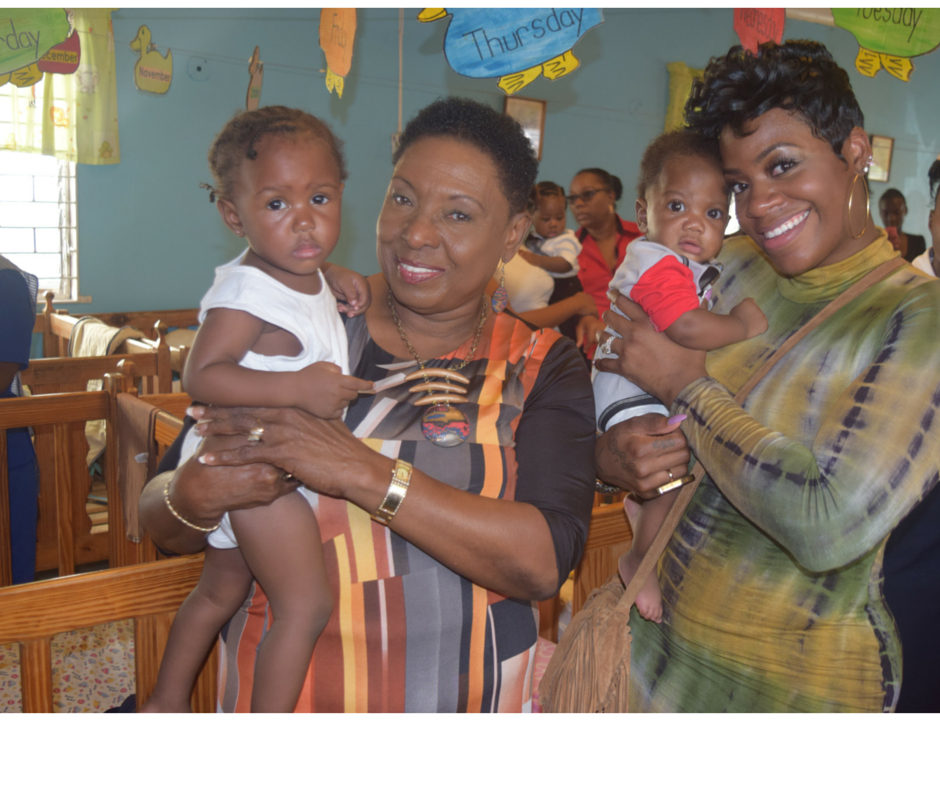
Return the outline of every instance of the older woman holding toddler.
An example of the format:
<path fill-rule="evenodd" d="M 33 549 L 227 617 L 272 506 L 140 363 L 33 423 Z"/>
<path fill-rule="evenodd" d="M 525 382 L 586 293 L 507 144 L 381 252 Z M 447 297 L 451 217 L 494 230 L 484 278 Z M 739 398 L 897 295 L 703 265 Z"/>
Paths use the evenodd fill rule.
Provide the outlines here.
<path fill-rule="evenodd" d="M 937 481 L 940 438 L 936 413 L 940 398 L 940 285 L 905 265 L 849 303 L 785 355 L 739 407 L 732 396 L 772 352 L 835 297 L 897 253 L 871 219 L 865 175 L 872 154 L 863 118 L 845 73 L 815 41 L 762 44 L 755 56 L 738 47 L 711 62 L 686 107 L 691 130 L 719 141 L 725 180 L 734 193 L 739 222 L 747 236 L 728 241 L 719 258 L 725 269 L 715 288 L 713 309 L 722 313 L 745 297 L 753 297 L 770 322 L 764 334 L 707 354 L 684 348 L 652 329 L 641 308 L 624 297 L 615 301 L 631 321 L 607 311 L 604 319 L 625 338 L 611 341 L 616 358 L 598 362 L 599 369 L 620 373 L 662 401 L 681 424 L 660 415 L 644 415 L 612 427 L 597 443 L 600 477 L 644 495 L 685 472 L 690 450 L 707 472 L 659 564 L 664 608 L 660 625 L 632 614 L 631 711 L 885 711 L 894 709 L 901 684 L 901 644 L 882 592 L 881 556 L 889 533 Z"/>
<path fill-rule="evenodd" d="M 377 252 L 381 273 L 371 276 L 372 306 L 346 322 L 350 374 L 375 384 L 378 394 L 361 394 L 341 420 L 323 420 L 297 409 L 201 409 L 199 431 L 207 436 L 200 455 L 150 482 L 142 500 L 142 519 L 158 545 L 180 553 L 201 550 L 205 535 L 182 524 L 164 505 L 165 488 L 177 514 L 191 523 L 209 528 L 226 511 L 263 505 L 297 487 L 291 476 L 319 494 L 314 505 L 335 609 L 316 645 L 296 711 L 523 711 L 530 708 L 533 658 L 538 629 L 537 600 L 553 596 L 581 555 L 593 499 L 593 401 L 588 374 L 573 343 L 550 330 L 535 330 L 508 312 L 497 313 L 484 292 L 499 264 L 515 255 L 529 227 L 526 203 L 538 165 L 519 124 L 481 104 L 450 98 L 428 106 L 406 127 L 393 160 L 395 167 L 377 227 Z M 224 632 L 225 654 L 220 703 L 225 711 L 248 710 L 257 648 L 267 632 L 269 607 L 262 588 L 256 587 Z"/>

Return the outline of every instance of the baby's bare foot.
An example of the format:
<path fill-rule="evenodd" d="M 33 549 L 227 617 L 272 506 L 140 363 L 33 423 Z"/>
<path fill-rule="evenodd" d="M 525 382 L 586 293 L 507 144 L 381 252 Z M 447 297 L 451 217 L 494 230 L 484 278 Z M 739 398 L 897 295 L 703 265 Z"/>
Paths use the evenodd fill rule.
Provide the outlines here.
<path fill-rule="evenodd" d="M 663 610 L 662 597 L 656 573 L 652 572 L 640 590 L 636 602 L 636 607 L 643 618 L 661 624 Z M 618 572 L 626 587 L 636 573 L 642 559 L 632 549 L 620 557 L 618 563 Z"/>

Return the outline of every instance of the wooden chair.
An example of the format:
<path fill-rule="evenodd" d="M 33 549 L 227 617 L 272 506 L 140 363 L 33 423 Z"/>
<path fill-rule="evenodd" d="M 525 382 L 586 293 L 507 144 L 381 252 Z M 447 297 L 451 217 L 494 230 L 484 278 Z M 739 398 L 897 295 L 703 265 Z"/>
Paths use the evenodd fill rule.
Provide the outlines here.
<path fill-rule="evenodd" d="M 197 582 L 202 568 L 203 555 L 163 560 L 159 562 L 107 570 L 0 589 L 0 644 L 19 644 L 23 712 L 53 712 L 51 640 L 57 633 L 133 618 L 137 708 L 151 695 L 175 612 Z M 199 676 L 192 697 L 193 711 L 214 712 L 216 707 L 219 648 L 216 644 Z"/>

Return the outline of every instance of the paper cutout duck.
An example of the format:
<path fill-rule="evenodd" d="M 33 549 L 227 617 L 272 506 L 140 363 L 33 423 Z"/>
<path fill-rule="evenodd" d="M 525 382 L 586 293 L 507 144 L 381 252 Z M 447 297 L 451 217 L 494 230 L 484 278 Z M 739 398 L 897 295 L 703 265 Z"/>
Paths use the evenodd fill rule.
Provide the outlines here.
<path fill-rule="evenodd" d="M 425 8 L 417 17 L 420 22 L 431 22 L 451 16 L 444 40 L 444 54 L 451 68 L 463 76 L 474 78 L 498 78 L 498 85 L 508 96 L 517 92 L 541 75 L 553 81 L 574 71 L 581 63 L 570 50 L 587 31 L 603 22 L 601 9 L 536 8 L 457 8 L 449 10 L 442 8 Z"/>
<path fill-rule="evenodd" d="M 831 8 L 835 25 L 848 31 L 854 35 L 860 47 L 855 63 L 857 70 L 865 76 L 874 77 L 882 68 L 895 77 L 907 83 L 914 68 L 911 58 L 928 53 L 940 45 L 940 8 Z"/>
<path fill-rule="evenodd" d="M 145 24 L 139 28 L 136 38 L 130 44 L 130 48 L 141 53 L 134 66 L 134 72 L 135 86 L 140 90 L 164 95 L 169 89 L 171 83 L 173 67 L 172 52 L 168 48 L 166 56 L 161 55 L 151 41 L 151 32 Z"/>
<path fill-rule="evenodd" d="M 319 28 L 319 43 L 327 58 L 326 85 L 331 94 L 335 88 L 338 95 L 342 99 L 345 78 L 350 71 L 357 23 L 355 8 L 323 8 L 320 15 Z"/>

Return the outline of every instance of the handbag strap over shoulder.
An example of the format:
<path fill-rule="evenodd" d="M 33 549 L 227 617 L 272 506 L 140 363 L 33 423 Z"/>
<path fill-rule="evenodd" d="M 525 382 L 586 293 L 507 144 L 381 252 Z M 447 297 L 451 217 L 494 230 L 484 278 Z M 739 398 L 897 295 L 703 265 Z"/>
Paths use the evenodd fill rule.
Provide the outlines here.
<path fill-rule="evenodd" d="M 733 398 L 740 406 L 747 396 L 777 362 L 807 335 L 825 320 L 870 287 L 888 276 L 907 262 L 899 257 L 881 264 L 843 292 L 787 339 L 748 380 Z M 692 470 L 694 480 L 680 489 L 679 494 L 637 570 L 617 605 L 628 609 L 633 605 L 639 592 L 656 565 L 705 473 L 703 466 L 699 461 Z"/>

